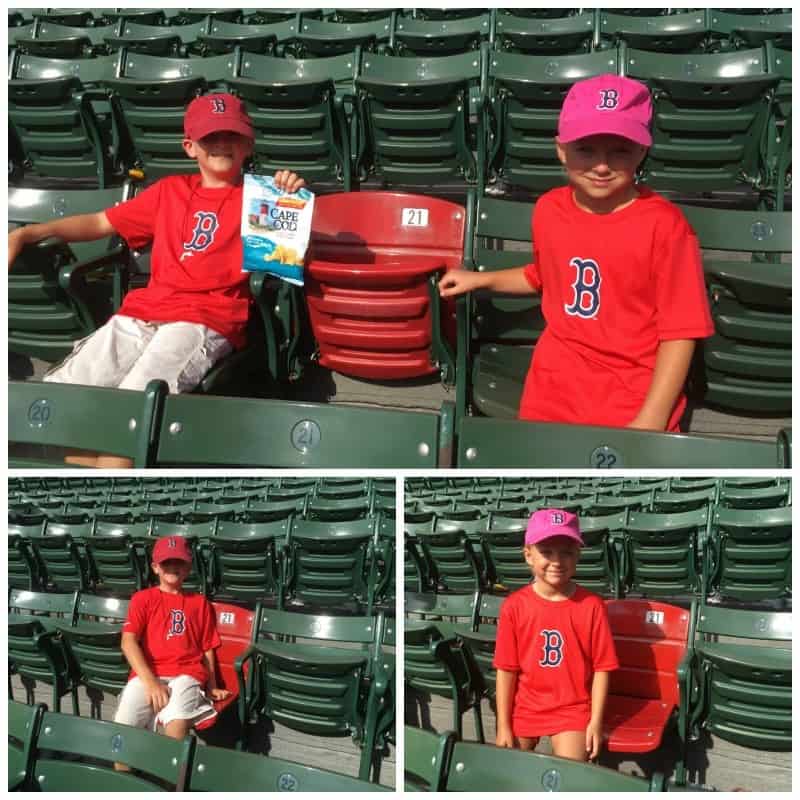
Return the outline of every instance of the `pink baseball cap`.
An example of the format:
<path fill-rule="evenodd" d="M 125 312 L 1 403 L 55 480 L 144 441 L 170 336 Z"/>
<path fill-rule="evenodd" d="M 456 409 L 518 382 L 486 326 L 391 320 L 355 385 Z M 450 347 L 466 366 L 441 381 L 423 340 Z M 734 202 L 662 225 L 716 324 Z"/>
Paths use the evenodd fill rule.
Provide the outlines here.
<path fill-rule="evenodd" d="M 215 132 L 224 131 L 231 131 L 253 139 L 254 135 L 252 122 L 241 99 L 228 93 L 215 93 L 198 96 L 190 102 L 186 110 L 184 118 L 184 130 L 186 137 L 195 141 Z"/>
<path fill-rule="evenodd" d="M 564 536 L 574 539 L 582 546 L 583 542 L 580 532 L 578 517 L 574 514 L 561 509 L 541 509 L 533 513 L 528 522 L 525 537 L 525 545 L 537 544 L 545 539 L 556 536 Z"/>
<path fill-rule="evenodd" d="M 652 145 L 650 126 L 652 115 L 652 103 L 649 89 L 639 81 L 611 74 L 607 74 L 579 81 L 571 87 L 565 99 L 560 113 L 558 129 L 558 140 L 563 144 L 596 134 L 612 134 L 621 136 L 647 147 Z"/>
<path fill-rule="evenodd" d="M 183 536 L 169 536 L 158 539 L 153 549 L 152 561 L 157 564 L 173 559 L 185 561 L 191 564 L 192 560 L 191 550 L 187 541 Z"/>

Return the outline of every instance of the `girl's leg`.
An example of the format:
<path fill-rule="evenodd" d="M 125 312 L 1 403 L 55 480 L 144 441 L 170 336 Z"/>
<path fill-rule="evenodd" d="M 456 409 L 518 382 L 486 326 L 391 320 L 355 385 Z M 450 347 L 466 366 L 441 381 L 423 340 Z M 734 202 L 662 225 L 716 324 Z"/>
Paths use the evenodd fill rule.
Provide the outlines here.
<path fill-rule="evenodd" d="M 212 366 L 223 357 L 232 351 L 231 343 L 221 335 L 201 324 L 176 322 L 159 324 L 153 337 L 129 371 L 120 382 L 119 388 L 143 391 L 151 380 L 160 379 L 168 383 L 170 393 L 189 392 L 197 386 Z"/>
<path fill-rule="evenodd" d="M 578 761 L 587 761 L 586 740 L 586 735 L 585 731 L 564 731 L 550 736 L 554 756 L 566 758 Z"/>
<path fill-rule="evenodd" d="M 539 737 L 532 737 L 534 738 L 520 736 L 518 739 L 519 745 L 519 749 L 525 751 L 534 751 L 540 740 Z"/>

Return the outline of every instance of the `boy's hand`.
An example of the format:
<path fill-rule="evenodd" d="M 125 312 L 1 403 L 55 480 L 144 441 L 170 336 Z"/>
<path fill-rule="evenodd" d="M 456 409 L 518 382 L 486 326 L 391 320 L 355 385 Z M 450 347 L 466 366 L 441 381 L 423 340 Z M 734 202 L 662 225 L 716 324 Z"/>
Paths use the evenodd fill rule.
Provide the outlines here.
<path fill-rule="evenodd" d="M 223 700 L 227 698 L 232 694 L 230 690 L 218 688 L 213 688 L 215 689 L 210 689 L 209 694 L 212 700 L 216 702 Z"/>
<path fill-rule="evenodd" d="M 495 744 L 497 747 L 514 749 L 514 738 L 511 730 L 503 727 L 498 727 L 496 734 Z"/>
<path fill-rule="evenodd" d="M 290 193 L 294 193 L 306 186 L 306 182 L 295 173 L 288 170 L 277 170 L 274 176 L 274 180 L 277 187 Z"/>
<path fill-rule="evenodd" d="M 586 730 L 586 749 L 589 760 L 593 760 L 599 755 L 602 745 L 602 727 L 601 723 L 590 720 Z"/>
<path fill-rule="evenodd" d="M 169 688 L 164 684 L 157 680 L 144 686 L 145 695 L 148 701 L 152 706 L 155 713 L 159 713 L 169 702 L 170 696 Z"/>
<path fill-rule="evenodd" d="M 446 298 L 460 295 L 474 290 L 483 284 L 482 274 L 465 270 L 460 269 L 447 271 L 439 282 L 438 286 L 441 297 Z"/>

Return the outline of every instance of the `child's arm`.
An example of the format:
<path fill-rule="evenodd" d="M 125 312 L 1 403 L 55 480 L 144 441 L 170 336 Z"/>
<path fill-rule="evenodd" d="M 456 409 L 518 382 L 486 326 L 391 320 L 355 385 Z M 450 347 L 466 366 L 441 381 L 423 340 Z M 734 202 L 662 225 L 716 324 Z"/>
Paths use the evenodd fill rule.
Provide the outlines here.
<path fill-rule="evenodd" d="M 129 664 L 141 681 L 143 685 L 146 697 L 156 713 L 160 712 L 169 702 L 169 688 L 160 682 L 153 672 L 139 644 L 135 634 L 130 632 L 122 632 L 121 649 Z"/>
<path fill-rule="evenodd" d="M 496 669 L 496 714 L 497 718 L 496 735 L 496 747 L 514 748 L 514 740 L 512 728 L 512 711 L 518 674 L 516 672 Z"/>
<path fill-rule="evenodd" d="M 9 234 L 8 247 L 8 257 L 9 269 L 18 256 L 23 247 L 51 237 L 55 237 L 67 242 L 89 241 L 106 237 L 115 233 L 115 229 L 109 221 L 104 211 L 96 213 L 72 216 L 54 220 L 45 223 L 33 224 L 17 228 Z"/>
<path fill-rule="evenodd" d="M 655 367 L 651 383 L 645 401 L 637 415 L 627 427 L 640 429 L 664 431 L 667 425 L 676 401 L 685 383 L 696 343 L 693 339 L 660 341 L 658 348 Z"/>
<path fill-rule="evenodd" d="M 494 292 L 512 294 L 535 294 L 536 292 L 526 278 L 524 267 L 503 270 L 479 272 L 458 269 L 448 271 L 439 282 L 440 295 L 444 298 L 456 296 L 478 289 L 487 289 Z"/>
<path fill-rule="evenodd" d="M 207 684 L 207 688 L 212 700 L 218 701 L 227 698 L 231 693 L 229 690 L 218 688 L 216 674 L 214 653 L 213 649 L 209 649 L 203 652 L 203 659 L 209 676 Z"/>
<path fill-rule="evenodd" d="M 591 696 L 591 716 L 586 732 L 586 749 L 590 760 L 598 757 L 602 744 L 602 721 L 609 688 L 609 672 L 597 671 L 593 677 Z"/>

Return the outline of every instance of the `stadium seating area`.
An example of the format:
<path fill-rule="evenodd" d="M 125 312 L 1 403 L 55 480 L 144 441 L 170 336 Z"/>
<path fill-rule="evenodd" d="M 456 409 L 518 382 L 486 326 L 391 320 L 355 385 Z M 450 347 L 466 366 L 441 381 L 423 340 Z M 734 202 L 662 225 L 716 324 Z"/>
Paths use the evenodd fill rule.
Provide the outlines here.
<path fill-rule="evenodd" d="M 100 720 L 105 697 L 120 694 L 130 671 L 120 649 L 121 629 L 131 593 L 154 584 L 149 565 L 152 546 L 159 536 L 179 534 L 190 539 L 194 565 L 185 587 L 205 594 L 212 601 L 222 645 L 216 652 L 219 683 L 233 694 L 215 705 L 243 751 L 264 746 L 256 724 L 266 719 L 311 736 L 350 737 L 360 748 L 359 779 L 378 783 L 382 756 L 394 738 L 395 688 L 394 646 L 395 483 L 393 479 L 112 479 L 100 480 L 12 479 L 9 497 L 9 672 L 22 680 L 28 706 L 33 705 L 36 682 L 51 688 L 51 710 L 60 713 L 62 698 L 70 695 L 73 716 L 79 714 L 78 689 L 83 687 L 91 702 L 91 717 Z M 270 778 L 272 768 L 292 772 L 278 764 L 254 766 L 256 773 L 240 776 L 241 790 Z M 102 759 L 107 752 L 68 748 L 62 741 L 38 745 L 45 749 Z M 298 785 L 325 777 L 298 765 Z M 110 738 L 82 721 L 88 741 Z M 54 765 L 53 787 L 63 788 L 61 766 Z M 203 767 L 196 777 L 201 782 L 213 779 Z M 130 744 L 144 754 L 153 743 Z M 47 714 L 40 730 L 48 731 Z M 351 788 L 343 776 L 342 790 Z"/>
<path fill-rule="evenodd" d="M 543 325 L 537 301 L 497 295 L 440 304 L 434 281 L 447 268 L 494 269 L 527 263 L 531 240 L 530 216 L 536 197 L 564 180 L 552 146 L 559 106 L 572 81 L 607 71 L 639 78 L 653 89 L 655 142 L 639 178 L 682 204 L 705 249 L 707 285 L 717 332 L 698 353 L 689 389 L 696 404 L 729 413 L 772 419 L 791 413 L 791 12 L 634 10 L 524 9 L 131 10 L 11 9 L 9 15 L 10 222 L 17 224 L 109 207 L 160 176 L 195 169 L 180 148 L 183 107 L 197 93 L 226 89 L 242 96 L 258 130 L 253 169 L 265 172 L 288 166 L 304 176 L 319 197 L 304 290 L 253 275 L 252 345 L 207 375 L 200 392 L 273 398 L 276 405 L 236 406 L 233 401 L 193 403 L 198 415 L 271 418 L 282 406 L 289 430 L 305 416 L 290 403 L 299 380 L 313 365 L 386 386 L 385 414 L 374 427 L 416 431 L 393 439 L 412 448 L 393 457 L 389 446 L 366 455 L 365 466 L 398 467 L 461 466 L 788 466 L 785 437 L 780 446 L 711 439 L 579 431 L 557 465 L 551 442 L 565 429 L 513 424 L 530 355 Z M 24 357 L 55 361 L 106 319 L 147 273 L 147 257 L 114 240 L 77 246 L 45 242 L 22 253 L 9 281 L 9 350 Z M 213 443 L 210 454 L 168 452 L 138 462 L 285 466 L 345 466 L 343 450 L 249 456 Z M 410 416 L 391 401 L 393 386 L 436 377 L 455 389 L 455 424 L 447 411 Z M 332 432 L 357 430 L 373 420 L 338 403 L 329 423 L 312 417 L 327 443 Z M 284 442 L 283 423 L 267 435 Z M 70 389 L 67 403 L 81 404 L 84 398 Z M 600 437 L 588 451 L 578 443 Z M 514 446 L 491 446 L 513 436 Z"/>
<path fill-rule="evenodd" d="M 686 784 L 687 747 L 710 735 L 758 751 L 791 752 L 791 480 L 769 478 L 535 479 L 422 479 L 406 480 L 405 549 L 405 682 L 418 697 L 446 697 L 452 710 L 451 734 L 417 734 L 415 765 L 434 763 L 435 770 L 407 766 L 406 781 L 451 788 L 453 744 L 461 739 L 463 714 L 472 711 L 479 748 L 484 739 L 481 700 L 494 698 L 493 654 L 500 607 L 507 593 L 530 584 L 531 574 L 521 555 L 527 518 L 537 508 L 556 507 L 579 513 L 584 541 L 575 581 L 605 598 L 621 668 L 613 674 L 603 728 L 607 753 L 656 753 L 667 730 L 678 739 L 674 778 L 678 785 Z M 511 764 L 499 770 L 507 777 L 506 789 L 523 788 L 522 777 Z M 472 762 L 492 774 L 498 757 L 488 753 Z M 551 765 L 542 760 L 529 779 L 538 783 Z M 581 788 L 581 774 L 562 776 Z M 490 777 L 473 775 L 471 786 Z"/>

